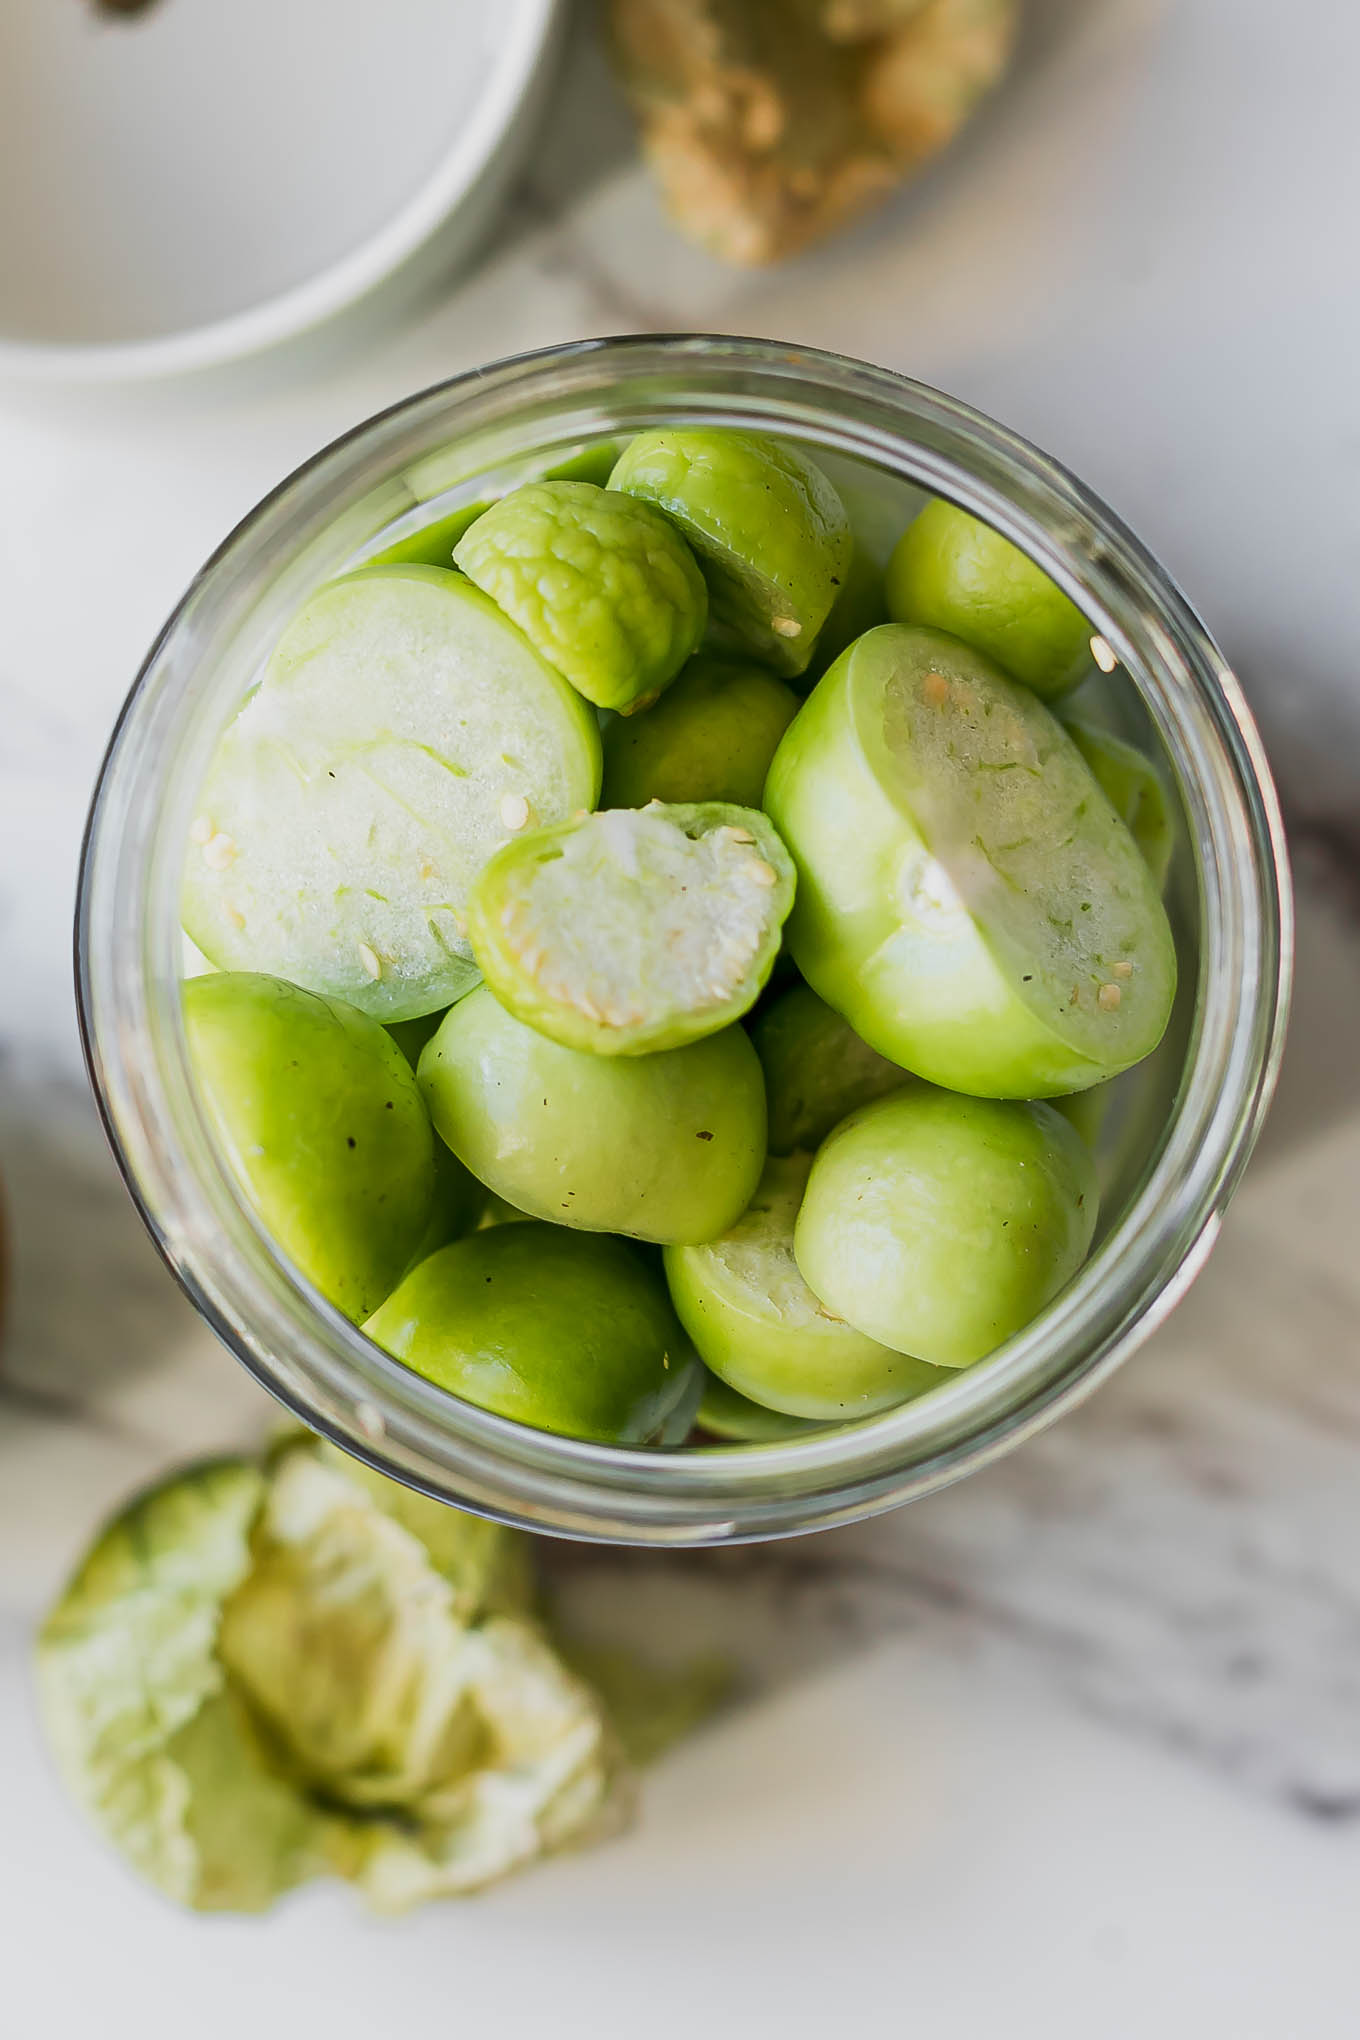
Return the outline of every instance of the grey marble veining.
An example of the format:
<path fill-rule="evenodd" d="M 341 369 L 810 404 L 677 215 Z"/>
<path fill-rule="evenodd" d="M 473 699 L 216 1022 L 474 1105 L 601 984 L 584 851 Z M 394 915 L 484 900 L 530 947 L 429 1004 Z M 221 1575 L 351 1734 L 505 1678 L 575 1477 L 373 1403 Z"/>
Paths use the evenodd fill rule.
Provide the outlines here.
<path fill-rule="evenodd" d="M 1272 1139 L 1240 1194 L 1209 1267 L 1166 1327 L 1082 1408 L 987 1471 L 880 1522 L 794 1544 L 675 1560 L 566 1556 L 572 1591 L 649 1607 L 665 1588 L 707 1599 L 734 1586 L 764 1609 L 749 1658 L 754 1670 L 781 1657 L 769 1629 L 786 1631 L 795 1656 L 831 1657 L 893 1628 L 927 1628 L 998 1676 L 1016 1653 L 1040 1667 L 1055 1695 L 1310 1817 L 1347 1821 L 1360 1815 L 1360 1283 L 1353 1244 L 1360 1169 L 1360 1100 L 1330 1130 L 1293 1140 L 1288 1083 Z M 1305 906 L 1305 952 L 1330 979 L 1338 1020 L 1360 992 L 1360 943 L 1325 910 Z M 1314 1035 L 1316 983 L 1305 986 L 1295 1056 L 1348 1054 L 1354 1037 Z M 732 1636 L 752 1618 L 745 1604 Z"/>

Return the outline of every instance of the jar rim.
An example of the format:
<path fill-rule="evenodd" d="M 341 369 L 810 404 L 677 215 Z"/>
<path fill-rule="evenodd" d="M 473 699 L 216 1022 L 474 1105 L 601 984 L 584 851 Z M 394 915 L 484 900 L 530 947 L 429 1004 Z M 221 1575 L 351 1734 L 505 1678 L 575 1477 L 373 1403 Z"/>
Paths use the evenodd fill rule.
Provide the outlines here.
<path fill-rule="evenodd" d="M 418 393 L 352 429 L 296 470 L 244 518 L 200 572 L 160 633 L 123 706 L 97 779 L 81 855 L 75 931 L 77 1000 L 87 1068 L 117 1162 L 161 1255 L 221 1339 L 293 1413 L 381 1471 L 446 1500 L 553 1534 L 604 1541 L 680 1545 L 766 1538 L 858 1519 L 930 1491 L 996 1457 L 1088 1392 L 1162 1320 L 1203 1264 L 1258 1131 L 1278 1073 L 1290 989 L 1292 906 L 1282 816 L 1258 735 L 1235 676 L 1177 585 L 1110 510 L 1057 462 L 958 400 L 888 371 L 817 350 L 737 337 L 683 334 L 588 340 L 512 357 Z M 862 460 L 981 515 L 1036 559 L 1082 609 L 1131 676 L 1175 762 L 1196 856 L 1202 935 L 1194 1018 L 1173 1114 L 1140 1184 L 1085 1267 L 1043 1314 L 986 1360 L 895 1411 L 782 1443 L 644 1452 L 541 1433 L 455 1399 L 383 1352 L 315 1292 L 272 1243 L 217 1149 L 191 1085 L 177 988 L 178 868 L 191 799 L 215 735 L 196 696 L 223 647 L 248 648 L 319 579 L 346 562 L 375 526 L 526 451 L 535 420 L 562 442 L 654 424 L 660 417 L 769 429 Z"/>

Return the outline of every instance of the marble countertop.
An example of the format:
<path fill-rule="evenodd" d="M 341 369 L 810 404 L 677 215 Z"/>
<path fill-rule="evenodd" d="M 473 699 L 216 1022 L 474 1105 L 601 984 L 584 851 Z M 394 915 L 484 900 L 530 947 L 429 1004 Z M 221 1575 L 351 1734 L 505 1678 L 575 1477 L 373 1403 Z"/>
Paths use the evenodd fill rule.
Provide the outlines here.
<path fill-rule="evenodd" d="M 8 1186 L 15 1277 L 0 1387 L 0 1990 L 15 2039 L 102 2036 L 365 2035 L 480 2020 L 497 2034 L 650 2032 L 811 2033 L 926 2014 L 933 2036 L 1135 2036 L 1349 2037 L 1360 2019 L 1350 1956 L 1360 1879 L 1360 739 L 1360 380 L 1353 374 L 1360 282 L 1337 227 L 1358 211 L 1360 16 L 1337 0 L 1034 0 L 1018 74 L 947 161 L 867 225 L 783 272 L 734 276 L 684 247 L 665 229 L 590 37 L 579 34 L 534 164 L 474 273 L 400 330 L 336 335 L 301 356 L 183 386 L 112 394 L 0 391 L 0 1161 Z M 1005 417 L 1102 490 L 1189 588 L 1241 671 L 1272 748 L 1292 826 L 1301 903 L 1297 1010 L 1278 1107 L 1206 1274 L 1155 1340 L 1076 1414 L 980 1476 L 880 1523 L 783 1546 L 673 1558 L 581 1551 L 557 1562 L 572 1601 L 666 1642 L 716 1644 L 746 1668 L 747 1699 L 653 1777 L 637 1834 L 481 1901 L 381 1927 L 359 1918 L 344 1892 L 311 1891 L 264 1923 L 182 1920 L 131 1885 L 79 1828 L 44 1767 L 25 1671 L 33 1623 L 104 1508 L 173 1458 L 259 1433 L 265 1399 L 198 1325 L 146 1243 L 97 1132 L 75 1046 L 66 930 L 88 785 L 117 705 L 157 625 L 202 557 L 279 475 L 351 422 L 416 387 L 485 358 L 581 334 L 700 326 L 810 341 L 913 372 Z"/>

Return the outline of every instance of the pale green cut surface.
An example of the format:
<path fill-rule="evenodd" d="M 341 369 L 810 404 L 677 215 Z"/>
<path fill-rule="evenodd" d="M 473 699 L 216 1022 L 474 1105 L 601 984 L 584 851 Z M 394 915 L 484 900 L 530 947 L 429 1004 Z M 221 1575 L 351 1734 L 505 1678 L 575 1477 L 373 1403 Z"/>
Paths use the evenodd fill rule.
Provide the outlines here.
<path fill-rule="evenodd" d="M 1088 720 L 1073 715 L 1062 717 L 1065 727 L 1115 809 L 1128 828 L 1159 888 L 1164 890 L 1175 850 L 1176 824 L 1172 798 L 1162 772 L 1139 748 Z"/>
<path fill-rule="evenodd" d="M 473 889 L 468 922 L 476 956 L 492 989 L 509 1011 L 565 1045 L 607 1054 L 637 1054 L 680 1045 L 728 1025 L 752 1004 L 770 971 L 793 896 L 793 867 L 773 827 L 759 811 L 721 803 L 667 806 L 655 803 L 644 809 L 606 810 L 510 843 L 487 864 Z"/>
<path fill-rule="evenodd" d="M 1115 1068 L 1150 1051 L 1164 1028 L 1176 977 L 1170 928 L 1145 862 L 1069 735 L 1030 691 L 1009 681 L 943 633 L 915 632 L 882 691 L 882 736 L 890 778 L 914 812 L 928 851 L 898 881 L 918 916 L 970 911 L 1027 1004 L 1042 1011 L 1069 1041 L 1098 1062 Z"/>
<path fill-rule="evenodd" d="M 284 634 L 261 685 L 223 736 L 196 804 L 185 866 L 182 918 L 192 941 L 220 968 L 265 971 L 351 1003 L 384 1022 L 412 1018 L 448 1005 L 478 980 L 465 925 L 467 889 L 486 858 L 519 827 L 558 819 L 595 802 L 601 767 L 598 730 L 591 710 L 484 595 L 454 572 L 419 565 L 367 568 L 317 591 Z"/>

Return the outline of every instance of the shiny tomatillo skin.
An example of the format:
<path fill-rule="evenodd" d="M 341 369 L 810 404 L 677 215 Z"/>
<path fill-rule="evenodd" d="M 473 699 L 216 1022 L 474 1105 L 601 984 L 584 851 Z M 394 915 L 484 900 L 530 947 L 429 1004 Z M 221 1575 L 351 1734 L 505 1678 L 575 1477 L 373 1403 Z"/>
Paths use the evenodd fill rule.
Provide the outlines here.
<path fill-rule="evenodd" d="M 484 1408 L 544 1430 L 606 1443 L 639 1445 L 657 1440 L 679 1405 L 697 1397 L 698 1369 L 659 1279 L 624 1242 L 531 1222 L 482 1230 L 441 1250 L 412 1272 L 365 1327 L 377 1343 L 437 1385 Z"/>
<path fill-rule="evenodd" d="M 937 1368 L 969 1367 L 1028 1324 L 1080 1267 L 1091 1242 L 1098 1204 L 1093 1164 L 1079 1136 L 1052 1105 L 971 1098 L 918 1084 L 866 1106 L 843 1122 L 817 1152 L 794 1230 L 797 1266 L 822 1300 L 865 1334 Z"/>
<path fill-rule="evenodd" d="M 798 866 L 798 890 L 785 939 L 806 980 L 879 1053 L 938 1084 L 982 1097 L 1047 1097 L 1088 1087 L 1137 1063 L 1157 1045 L 1169 1018 L 1176 980 L 1174 943 L 1156 885 L 1133 840 L 1075 746 L 1043 704 L 953 637 L 890 624 L 871 631 L 846 651 L 815 689 L 780 744 L 766 786 L 765 805 Z"/>
<path fill-rule="evenodd" d="M 395 1285 L 433 1226 L 471 1224 L 472 1200 L 465 1173 L 456 1169 L 437 1211 L 435 1141 L 410 1066 L 381 1025 L 356 1009 L 261 973 L 216 973 L 189 980 L 182 993 L 189 1051 L 202 1096 L 235 1170 L 277 1242 L 332 1303 L 356 1321 L 369 1314 Z"/>
<path fill-rule="evenodd" d="M 455 1006 L 422 1054 L 418 1080 L 437 1131 L 478 1179 L 517 1210 L 563 1226 L 659 1242 L 709 1239 L 735 1222 L 756 1188 L 765 1154 L 765 1092 L 757 1057 L 742 1029 L 734 1026 L 684 1047 L 640 1057 L 605 1057 L 561 1046 L 507 1013 L 484 986 Z"/>
<path fill-rule="evenodd" d="M 668 1247 L 664 1255 L 668 1282 L 679 1317 L 709 1369 L 740 1395 L 771 1410 L 798 1417 L 842 1420 L 871 1414 L 938 1385 L 938 1373 L 858 1330 L 809 1288 L 793 1259 L 794 1227 L 812 1159 L 806 1155 L 771 1159 L 748 1209 L 727 1233 L 705 1244 Z"/>
<path fill-rule="evenodd" d="M 886 572 L 887 608 L 893 620 L 947 630 L 996 662 L 1009 676 L 1050 700 L 1068 691 L 1092 669 L 1091 625 L 1074 604 L 1028 556 L 985 523 L 941 498 L 924 507 L 897 543 Z"/>

